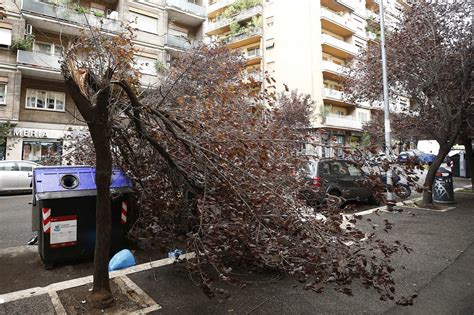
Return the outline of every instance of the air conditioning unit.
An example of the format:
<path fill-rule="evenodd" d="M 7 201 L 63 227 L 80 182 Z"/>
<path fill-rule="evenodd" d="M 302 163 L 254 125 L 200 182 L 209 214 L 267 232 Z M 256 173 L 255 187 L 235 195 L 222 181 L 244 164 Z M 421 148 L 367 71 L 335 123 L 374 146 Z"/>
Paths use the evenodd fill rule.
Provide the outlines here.
<path fill-rule="evenodd" d="M 32 35 L 33 33 L 33 29 L 32 25 L 28 24 L 26 24 L 25 27 L 25 35 Z"/>

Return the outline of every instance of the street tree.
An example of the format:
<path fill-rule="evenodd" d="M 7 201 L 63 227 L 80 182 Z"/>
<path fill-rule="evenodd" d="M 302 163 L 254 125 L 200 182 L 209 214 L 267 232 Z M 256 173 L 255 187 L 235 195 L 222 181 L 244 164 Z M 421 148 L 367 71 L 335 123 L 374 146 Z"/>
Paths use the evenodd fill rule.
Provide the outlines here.
<path fill-rule="evenodd" d="M 96 210 L 96 241 L 94 257 L 93 289 L 91 299 L 93 306 L 99 308 L 104 308 L 110 305 L 113 301 L 111 293 L 108 272 L 108 265 L 110 249 L 111 227 L 110 187 L 112 171 L 111 132 L 113 119 L 118 115 L 117 101 L 120 97 L 120 92 L 110 83 L 115 80 L 119 81 L 127 80 L 132 88 L 136 88 L 138 81 L 138 71 L 134 69 L 134 49 L 131 42 L 133 36 L 131 29 L 116 36 L 104 36 L 99 29 L 90 28 L 82 33 L 77 40 L 71 42 L 65 51 L 61 69 L 67 87 L 80 113 L 87 124 L 95 152 L 97 197 Z"/>
<path fill-rule="evenodd" d="M 254 270 L 269 270 L 285 272 L 307 282 L 304 288 L 321 292 L 324 286 L 333 284 L 341 293 L 352 294 L 349 285 L 356 279 L 360 279 L 364 286 L 375 288 L 383 299 L 394 299 L 395 290 L 390 256 L 401 249 L 410 250 L 398 241 L 391 243 L 384 242 L 372 231 L 365 233 L 344 221 L 336 204 L 329 199 L 319 209 L 323 217 L 315 215 L 299 194 L 305 180 L 302 169 L 308 158 L 299 153 L 305 139 L 293 123 L 297 121 L 306 124 L 308 117 L 289 118 L 293 107 L 305 108 L 311 101 L 303 96 L 278 97 L 260 90 L 256 81 L 242 76 L 246 60 L 222 47 L 201 47 L 178 58 L 154 88 L 139 88 L 139 78 L 133 58 L 132 33 L 126 33 L 112 38 L 95 31 L 83 36 L 66 50 L 62 70 L 77 107 L 88 124 L 97 166 L 97 235 L 92 300 L 97 308 L 106 307 L 111 301 L 107 264 L 110 245 L 110 219 L 109 188 L 112 163 L 119 165 L 132 180 L 141 211 L 131 234 L 141 238 L 155 239 L 158 243 L 172 240 L 175 244 L 180 241 L 196 256 L 185 263 L 197 284 L 210 296 L 216 292 L 215 281 L 220 280 L 236 283 L 239 279 L 235 269 Z M 384 227 L 387 232 L 392 226 L 387 220 Z M 348 219 L 351 224 L 356 223 L 358 216 Z"/>
<path fill-rule="evenodd" d="M 418 1 L 411 4 L 400 17 L 400 23 L 389 31 L 386 40 L 388 76 L 391 99 L 400 96 L 407 96 L 410 100 L 410 107 L 406 114 L 415 122 L 411 126 L 415 133 L 428 135 L 439 143 L 440 147 L 439 153 L 429 169 L 425 180 L 422 204 L 426 206 L 432 206 L 432 187 L 435 175 L 440 165 L 458 138 L 474 110 L 472 81 L 474 62 L 472 35 L 472 1 L 464 1 L 444 2 Z M 346 91 L 354 100 L 377 101 L 381 99 L 382 91 L 382 79 L 380 42 L 376 40 L 368 43 L 367 47 L 353 63 L 345 84 Z"/>

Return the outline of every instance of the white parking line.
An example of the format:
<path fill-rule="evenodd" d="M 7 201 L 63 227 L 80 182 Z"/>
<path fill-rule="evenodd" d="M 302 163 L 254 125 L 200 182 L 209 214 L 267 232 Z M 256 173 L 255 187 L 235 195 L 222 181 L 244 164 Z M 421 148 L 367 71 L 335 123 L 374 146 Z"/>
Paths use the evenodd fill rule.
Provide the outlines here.
<path fill-rule="evenodd" d="M 47 294 L 50 292 L 55 292 L 87 284 L 93 282 L 93 276 L 87 276 L 85 277 L 54 283 L 44 287 L 38 287 L 12 292 L 0 295 L 0 304 L 18 300 L 25 298 Z M 110 272 L 109 275 L 110 279 L 111 279 L 129 274 L 164 266 L 172 264 L 176 259 L 171 258 L 158 260 L 119 270 Z M 195 257 L 195 253 L 188 253 L 180 256 L 181 259 L 191 259 Z"/>

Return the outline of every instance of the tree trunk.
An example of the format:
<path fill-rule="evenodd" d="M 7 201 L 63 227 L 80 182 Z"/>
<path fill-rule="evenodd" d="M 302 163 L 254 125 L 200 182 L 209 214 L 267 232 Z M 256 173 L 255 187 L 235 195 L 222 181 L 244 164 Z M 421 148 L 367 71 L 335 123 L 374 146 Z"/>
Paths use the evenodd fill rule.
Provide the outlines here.
<path fill-rule="evenodd" d="M 428 172 L 425 179 L 423 195 L 421 205 L 422 207 L 426 207 L 433 208 L 432 188 L 434 181 L 436 173 L 451 148 L 451 146 L 445 144 L 441 146 L 440 145 L 440 149 L 436 158 L 429 168 Z"/>
<path fill-rule="evenodd" d="M 472 139 L 466 136 L 463 136 L 462 139 L 463 144 L 465 148 L 466 156 L 466 163 L 469 167 L 470 171 L 471 184 L 471 188 L 474 192 L 474 161 L 472 145 Z"/>
<path fill-rule="evenodd" d="M 110 192 L 110 187 L 112 171 L 112 158 L 111 154 L 109 133 L 106 132 L 107 127 L 93 126 L 90 130 L 96 154 L 96 181 L 97 191 L 96 214 L 96 240 L 94 258 L 93 291 L 92 290 L 91 301 L 94 307 L 98 309 L 103 309 L 109 307 L 113 301 L 109 281 L 108 264 L 110 256 L 111 230 L 111 215 Z"/>

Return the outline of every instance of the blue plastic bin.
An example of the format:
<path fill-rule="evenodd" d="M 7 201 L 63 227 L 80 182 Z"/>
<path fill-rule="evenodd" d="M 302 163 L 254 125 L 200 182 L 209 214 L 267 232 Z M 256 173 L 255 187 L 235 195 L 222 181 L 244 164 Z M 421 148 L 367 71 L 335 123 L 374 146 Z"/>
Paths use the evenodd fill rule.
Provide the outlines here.
<path fill-rule="evenodd" d="M 61 166 L 59 167 L 37 167 L 33 173 L 33 201 L 32 214 L 33 230 L 38 231 L 38 250 L 43 261 L 48 268 L 58 263 L 68 262 L 93 258 L 95 245 L 96 213 L 96 197 L 95 168 L 88 166 Z M 126 247 L 126 238 L 128 215 L 130 211 L 129 206 L 131 194 L 131 183 L 121 171 L 114 169 L 111 184 L 112 236 L 110 256 Z"/>

